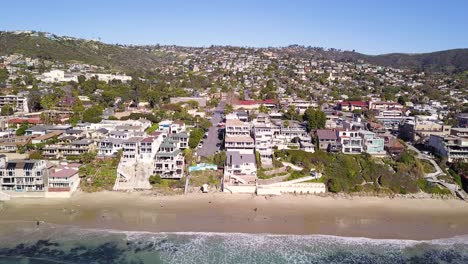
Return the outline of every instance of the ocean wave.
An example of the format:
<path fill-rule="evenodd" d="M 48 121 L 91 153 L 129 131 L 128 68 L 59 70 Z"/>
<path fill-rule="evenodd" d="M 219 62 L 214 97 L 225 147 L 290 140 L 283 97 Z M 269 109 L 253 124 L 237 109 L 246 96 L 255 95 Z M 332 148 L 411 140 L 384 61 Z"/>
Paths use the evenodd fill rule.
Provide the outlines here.
<path fill-rule="evenodd" d="M 80 228 L 73 226 L 57 225 L 45 223 L 37 227 L 27 227 L 10 234 L 10 239 L 0 235 L 0 257 L 49 258 L 54 261 L 60 261 L 68 263 L 258 263 L 404 263 L 408 262 L 425 263 L 468 263 L 468 235 L 458 236 L 451 238 L 419 241 L 415 240 L 379 239 L 356 237 L 344 237 L 328 235 L 292 235 L 201 232 L 154 232 Z"/>
<path fill-rule="evenodd" d="M 275 239 L 277 238 L 282 239 L 286 238 L 302 242 L 308 240 L 323 241 L 323 242 L 358 243 L 387 244 L 400 244 L 407 246 L 416 244 L 425 243 L 444 245 L 457 243 L 458 244 L 468 244 L 468 234 L 461 235 L 445 238 L 426 240 L 396 239 L 358 237 L 341 236 L 320 234 L 286 234 L 264 233 L 251 233 L 229 232 L 176 232 L 129 231 L 117 229 L 95 228 L 85 228 L 72 225 L 68 225 L 48 223 L 41 223 L 40 227 L 30 224 L 36 224 L 36 221 L 22 221 L 23 224 L 30 223 L 29 227 L 23 227 L 17 230 L 22 230 L 26 233 L 31 232 L 37 232 L 40 230 L 44 231 L 52 237 L 54 233 L 62 234 L 64 232 L 76 235 L 85 236 L 103 234 L 116 234 L 125 235 L 127 239 L 131 240 L 148 238 L 152 236 L 159 237 L 175 236 L 184 237 L 204 237 L 208 238 L 219 237 L 223 237 L 227 239 L 239 239 L 243 240 L 248 239 Z M 17 226 L 19 222 L 10 222 L 0 221 L 4 224 L 13 224 Z"/>

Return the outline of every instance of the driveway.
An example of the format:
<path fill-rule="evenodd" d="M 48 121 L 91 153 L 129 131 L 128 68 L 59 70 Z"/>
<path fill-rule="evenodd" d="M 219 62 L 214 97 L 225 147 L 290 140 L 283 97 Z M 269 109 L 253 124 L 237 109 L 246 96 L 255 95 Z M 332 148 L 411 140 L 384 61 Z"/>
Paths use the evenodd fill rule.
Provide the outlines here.
<path fill-rule="evenodd" d="M 211 122 L 212 124 L 208 131 L 208 135 L 206 139 L 204 139 L 204 142 L 201 148 L 197 150 L 197 155 L 204 157 L 213 156 L 216 152 L 216 151 L 220 149 L 221 148 L 216 146 L 216 145 L 221 142 L 218 138 L 218 124 L 222 122 L 222 118 L 221 117 L 222 113 L 224 113 L 225 101 L 222 101 L 216 108 L 212 116 Z"/>

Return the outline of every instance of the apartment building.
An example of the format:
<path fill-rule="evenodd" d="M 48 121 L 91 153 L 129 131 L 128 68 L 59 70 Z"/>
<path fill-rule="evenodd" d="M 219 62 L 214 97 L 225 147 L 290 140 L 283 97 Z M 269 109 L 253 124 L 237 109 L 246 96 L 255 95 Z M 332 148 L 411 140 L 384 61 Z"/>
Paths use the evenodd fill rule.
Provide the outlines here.
<path fill-rule="evenodd" d="M 249 149 L 253 150 L 255 147 L 254 140 L 252 137 L 248 136 L 230 136 L 225 138 L 225 147 L 227 150 L 232 149 Z"/>
<path fill-rule="evenodd" d="M 159 147 L 159 149 L 155 155 L 154 168 L 154 174 L 160 175 L 162 179 L 163 178 L 167 178 L 178 179 L 183 177 L 184 173 L 184 158 L 183 154 L 180 149 L 178 149 L 176 144 L 171 142 L 166 138 Z"/>
<path fill-rule="evenodd" d="M 135 161 L 139 159 L 140 151 L 140 142 L 144 139 L 141 137 L 133 137 L 124 141 L 122 145 L 122 160 L 131 160 Z"/>
<path fill-rule="evenodd" d="M 366 102 L 358 101 L 345 101 L 347 102 L 342 102 L 338 104 L 338 110 L 344 111 L 348 111 L 361 110 L 367 109 L 367 104 Z"/>
<path fill-rule="evenodd" d="M 42 160 L 11 160 L 9 161 L 5 155 L 0 155 L 0 189 L 3 191 L 28 192 L 43 192 L 47 191 L 49 171 L 46 161 Z"/>
<path fill-rule="evenodd" d="M 80 140 L 73 141 L 68 144 L 52 144 L 48 145 L 43 148 L 43 153 L 44 157 L 55 159 L 65 158 L 67 157 L 76 156 L 76 157 L 89 152 L 95 150 L 94 141 L 89 139 L 84 139 Z"/>
<path fill-rule="evenodd" d="M 258 151 L 261 159 L 262 165 L 272 165 L 273 149 L 273 140 L 274 132 L 276 128 L 270 121 L 268 115 L 264 114 L 259 114 L 256 119 L 252 120 L 252 128 L 256 151 Z"/>
<path fill-rule="evenodd" d="M 386 110 L 397 110 L 401 111 L 403 110 L 403 106 L 400 104 L 396 102 L 386 101 L 370 101 L 368 102 L 369 108 L 369 110 L 381 110 L 379 111 Z"/>
<path fill-rule="evenodd" d="M 305 125 L 296 121 L 283 121 L 279 120 L 274 122 L 276 127 L 273 131 L 273 135 L 274 137 L 273 141 L 276 146 L 280 149 L 297 148 L 310 152 L 314 152 L 314 148 L 311 137 L 307 131 Z"/>
<path fill-rule="evenodd" d="M 450 135 L 451 135 L 463 138 L 468 138 L 468 127 L 458 127 L 456 128 L 451 128 Z"/>
<path fill-rule="evenodd" d="M 399 126 L 399 135 L 402 139 L 413 142 L 420 140 L 424 141 L 428 139 L 432 135 L 445 136 L 450 134 L 451 126 L 443 124 L 442 122 L 438 122 L 429 120 L 420 120 L 416 117 L 415 120 L 408 120 Z"/>
<path fill-rule="evenodd" d="M 309 108 L 317 108 L 319 104 L 315 101 L 311 101 L 298 98 L 293 99 L 291 98 L 280 99 L 280 104 L 283 109 L 286 109 L 291 106 L 296 110 L 296 112 L 302 115 Z"/>
<path fill-rule="evenodd" d="M 152 125 L 152 122 L 148 120 L 144 119 L 133 120 L 129 119 L 130 120 L 102 120 L 102 121 L 98 123 L 84 124 L 83 125 L 82 129 L 86 130 L 87 132 L 91 132 L 96 131 L 103 128 L 107 130 L 108 131 L 124 131 L 126 130 L 120 128 L 123 128 L 132 126 L 133 127 L 139 127 L 139 131 L 142 132 Z M 117 127 L 120 127 L 119 130 L 117 130 Z"/>
<path fill-rule="evenodd" d="M 435 152 L 443 157 L 447 158 L 447 162 L 453 162 L 457 161 L 468 162 L 468 138 L 464 138 L 450 135 L 430 135 L 428 142 L 428 146 L 432 148 Z"/>
<path fill-rule="evenodd" d="M 14 95 L 0 95 L 0 108 L 6 105 L 8 105 L 13 108 L 14 112 L 18 112 L 27 113 L 29 112 L 28 103 L 28 101 L 26 97 Z"/>
<path fill-rule="evenodd" d="M 385 129 L 390 130 L 388 129 L 398 128 L 398 126 L 401 122 L 405 120 L 406 118 L 401 110 L 376 110 L 374 111 L 375 115 L 375 118 L 378 123 L 382 124 Z"/>
<path fill-rule="evenodd" d="M 120 151 L 123 147 L 123 142 L 125 141 L 124 139 L 106 138 L 98 142 L 98 157 L 113 157 L 117 156 L 119 149 Z"/>
<path fill-rule="evenodd" d="M 243 122 L 237 119 L 227 119 L 226 122 L 225 127 L 225 131 L 226 137 L 234 136 L 239 137 L 250 137 L 250 127 L 249 123 Z"/>
<path fill-rule="evenodd" d="M 459 113 L 457 116 L 457 117 L 459 124 L 460 127 L 467 128 L 468 126 L 468 113 Z"/>

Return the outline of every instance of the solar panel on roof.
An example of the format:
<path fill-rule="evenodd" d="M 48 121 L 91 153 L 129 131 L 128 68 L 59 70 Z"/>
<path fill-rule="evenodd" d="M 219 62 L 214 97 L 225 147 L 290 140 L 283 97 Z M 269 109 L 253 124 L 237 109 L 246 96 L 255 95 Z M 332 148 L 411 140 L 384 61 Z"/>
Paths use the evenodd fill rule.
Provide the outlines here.
<path fill-rule="evenodd" d="M 27 170 L 32 170 L 33 166 L 34 168 L 34 163 L 28 163 L 30 162 L 26 163 L 25 162 L 24 169 Z"/>

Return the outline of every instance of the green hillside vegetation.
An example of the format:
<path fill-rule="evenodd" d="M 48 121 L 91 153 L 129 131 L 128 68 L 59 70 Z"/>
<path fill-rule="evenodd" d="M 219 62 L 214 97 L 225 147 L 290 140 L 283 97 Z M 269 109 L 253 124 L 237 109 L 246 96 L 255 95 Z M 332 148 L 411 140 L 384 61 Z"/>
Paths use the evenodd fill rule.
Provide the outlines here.
<path fill-rule="evenodd" d="M 403 67 L 407 68 L 411 68 L 423 71 L 434 72 L 434 71 L 451 73 L 454 72 L 462 72 L 468 70 L 468 49 L 454 49 L 450 50 L 419 54 L 405 54 L 399 53 L 387 54 L 375 56 L 363 55 L 363 59 L 369 62 L 377 65 L 394 67 L 399 68 Z"/>
<path fill-rule="evenodd" d="M 162 51 L 155 46 L 126 46 L 115 44 L 106 44 L 98 41 L 61 37 L 47 33 L 37 32 L 33 35 L 29 34 L 16 34 L 12 32 L 0 32 L 0 55 L 20 53 L 30 57 L 62 61 L 77 61 L 106 67 L 110 69 L 122 70 L 131 72 L 144 70 L 149 71 L 157 69 L 163 63 L 170 63 L 175 60 L 180 59 L 176 55 Z M 433 72 L 460 73 L 468 69 L 468 49 L 457 49 L 418 54 L 408 54 L 398 53 L 378 55 L 368 55 L 355 52 L 332 49 L 314 48 L 303 48 L 291 55 L 307 58 L 312 57 L 343 61 L 355 61 L 362 60 L 368 63 L 383 66 L 389 66 L 399 68 L 407 68 L 424 71 Z M 268 90 L 263 94 L 268 98 L 275 98 L 275 92 Z M 281 51 L 287 53 L 289 51 Z"/>
<path fill-rule="evenodd" d="M 33 36 L 29 34 L 15 34 L 8 32 L 0 32 L 0 55 L 19 53 L 34 58 L 40 58 L 48 60 L 56 60 L 65 62 L 72 61 L 77 61 L 106 67 L 112 69 L 132 71 L 133 70 L 151 70 L 156 68 L 158 64 L 164 61 L 172 61 L 171 55 L 160 52 L 156 54 L 152 53 L 132 47 L 126 47 L 118 45 L 105 44 L 101 42 L 95 41 L 68 38 L 48 35 L 44 33 L 37 33 L 38 36 Z"/>
<path fill-rule="evenodd" d="M 80 188 L 85 192 L 95 192 L 107 190 L 112 190 L 117 176 L 117 168 L 119 161 L 120 157 L 106 160 L 96 160 L 87 163 L 82 166 L 79 171 L 81 179 Z"/>
<path fill-rule="evenodd" d="M 439 189 L 433 189 L 426 186 L 421 187 L 420 180 L 423 179 L 423 166 L 419 160 L 415 158 L 414 154 L 409 151 L 405 151 L 400 158 L 395 160 L 387 158 L 383 159 L 374 158 L 367 154 L 353 155 L 347 155 L 339 153 L 335 154 L 318 151 L 314 153 L 310 153 L 299 150 L 282 150 L 276 152 L 275 155 L 296 165 L 304 167 L 302 174 L 305 176 L 310 169 L 314 168 L 318 171 L 324 173 L 323 181 L 330 192 L 344 192 L 348 193 L 355 192 L 393 193 L 398 194 L 416 193 L 422 189 L 425 191 L 439 193 Z"/>

